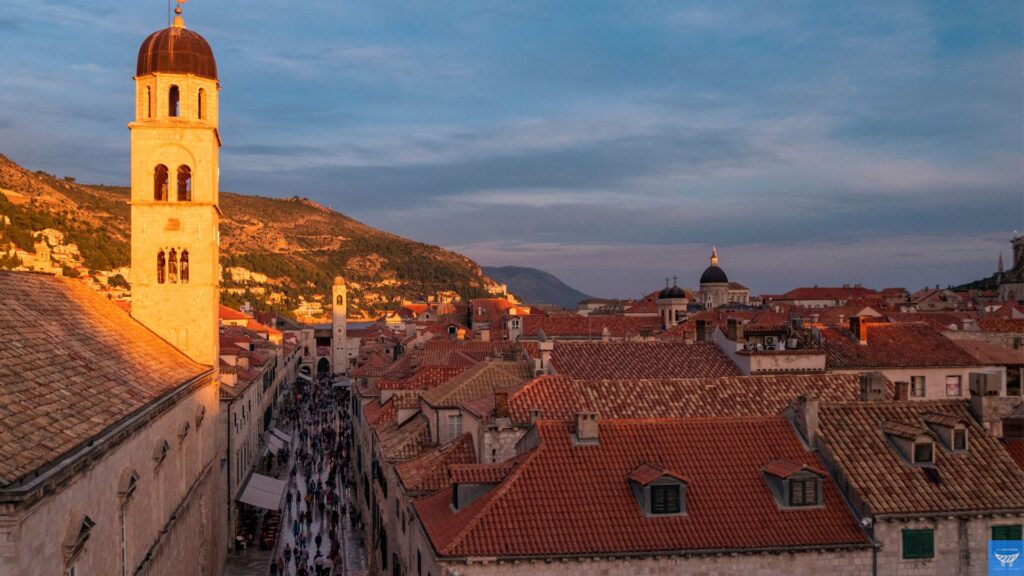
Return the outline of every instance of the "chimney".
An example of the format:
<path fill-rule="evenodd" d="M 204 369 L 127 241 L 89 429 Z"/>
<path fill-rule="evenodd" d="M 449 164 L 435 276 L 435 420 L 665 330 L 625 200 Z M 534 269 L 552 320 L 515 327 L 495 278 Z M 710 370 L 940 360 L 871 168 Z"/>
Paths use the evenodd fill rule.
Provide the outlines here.
<path fill-rule="evenodd" d="M 489 342 L 490 340 L 490 332 L 489 328 L 485 328 L 480 330 L 480 340 L 484 342 Z"/>
<path fill-rule="evenodd" d="M 534 408 L 529 410 L 529 415 L 530 423 L 533 424 L 540 420 L 542 416 L 541 410 Z"/>
<path fill-rule="evenodd" d="M 551 373 L 551 357 L 554 346 L 554 341 L 540 341 L 538 343 L 541 359 L 541 369 L 546 373 Z"/>
<path fill-rule="evenodd" d="M 727 319 L 727 334 L 729 339 L 735 342 L 741 342 L 744 337 L 744 329 L 741 320 L 733 318 Z"/>
<path fill-rule="evenodd" d="M 466 333 L 466 329 L 461 327 L 457 329 L 456 334 L 456 339 L 460 341 L 465 340 Z"/>
<path fill-rule="evenodd" d="M 493 415 L 495 420 L 510 420 L 509 397 L 509 390 L 505 387 L 499 387 L 494 389 L 494 411 Z"/>
<path fill-rule="evenodd" d="M 577 444 L 598 444 L 598 415 L 594 412 L 577 412 L 576 416 L 575 439 Z"/>
<path fill-rule="evenodd" d="M 860 379 L 861 400 L 867 402 L 883 401 L 885 398 L 885 392 L 887 387 L 888 381 L 882 373 L 878 372 L 868 372 L 861 374 Z"/>
<path fill-rule="evenodd" d="M 708 322 L 702 319 L 696 321 L 696 342 L 706 342 L 708 333 Z"/>
<path fill-rule="evenodd" d="M 867 338 L 867 327 L 860 317 L 850 317 L 849 322 L 850 330 L 855 338 L 858 340 L 860 345 L 866 345 L 868 341 Z"/>
<path fill-rule="evenodd" d="M 802 395 L 797 397 L 796 405 L 794 414 L 796 427 L 803 437 L 808 445 L 813 447 L 819 427 L 819 417 L 818 417 L 820 401 L 817 396 L 809 395 Z"/>
<path fill-rule="evenodd" d="M 895 388 L 896 400 L 900 401 L 904 401 L 909 399 L 909 383 L 905 381 L 896 381 L 895 384 Z"/>

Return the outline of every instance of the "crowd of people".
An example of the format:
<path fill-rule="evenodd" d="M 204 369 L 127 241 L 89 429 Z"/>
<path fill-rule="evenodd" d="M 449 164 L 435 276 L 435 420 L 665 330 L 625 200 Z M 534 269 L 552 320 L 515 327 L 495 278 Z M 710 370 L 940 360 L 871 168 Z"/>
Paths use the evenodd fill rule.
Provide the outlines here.
<path fill-rule="evenodd" d="M 351 425 L 348 416 L 349 389 L 342 387 L 334 387 L 329 376 L 322 376 L 311 382 L 300 382 L 291 390 L 281 412 L 281 425 L 292 434 L 291 455 L 283 455 L 282 462 L 290 462 L 281 540 L 270 566 L 270 576 L 335 576 L 344 573 L 344 534 L 354 510 L 349 506 L 352 488 L 346 465 L 351 437 Z"/>

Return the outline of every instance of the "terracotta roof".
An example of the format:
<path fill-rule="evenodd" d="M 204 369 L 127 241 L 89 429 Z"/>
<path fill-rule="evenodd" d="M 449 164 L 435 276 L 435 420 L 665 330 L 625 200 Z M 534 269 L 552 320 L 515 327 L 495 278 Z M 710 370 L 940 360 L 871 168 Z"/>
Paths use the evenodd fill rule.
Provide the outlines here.
<path fill-rule="evenodd" d="M 521 463 L 502 483 L 461 510 L 452 511 L 448 489 L 414 502 L 414 507 L 440 557 L 489 556 L 508 557 L 727 550 L 813 546 L 868 546 L 868 541 L 830 480 L 824 480 L 824 507 L 801 510 L 781 510 L 762 475 L 762 463 L 779 457 L 819 467 L 815 454 L 805 451 L 788 420 L 778 417 L 763 418 L 601 421 L 597 445 L 574 446 L 569 422 L 540 421 L 537 425 L 538 447 L 520 457 Z M 628 476 L 640 466 L 651 463 L 687 477 L 687 515 L 659 518 L 644 516 L 629 486 Z"/>
<path fill-rule="evenodd" d="M 659 479 L 667 476 L 678 480 L 682 482 L 688 482 L 687 478 L 681 475 L 647 463 L 644 463 L 632 471 L 626 478 L 642 486 L 646 486 Z"/>
<path fill-rule="evenodd" d="M 431 438 L 428 420 L 422 414 L 398 426 L 394 419 L 373 429 L 377 435 L 382 455 L 386 461 L 391 462 L 405 461 L 421 455 L 431 447 Z"/>
<path fill-rule="evenodd" d="M 469 433 L 464 433 L 448 444 L 442 445 L 411 460 L 397 464 L 395 468 L 398 478 L 407 492 L 432 492 L 450 485 L 448 470 L 449 465 L 474 463 L 476 459 L 472 437 Z"/>
<path fill-rule="evenodd" d="M 930 435 L 928 430 L 923 425 L 899 421 L 887 421 L 882 423 L 881 430 L 888 435 L 909 440 L 913 440 L 921 436 Z"/>
<path fill-rule="evenodd" d="M 518 457 L 497 463 L 480 463 L 456 464 L 449 467 L 450 482 L 457 484 L 496 484 L 501 482 L 522 462 L 523 458 Z"/>
<path fill-rule="evenodd" d="M 1024 471 L 1024 439 L 1012 439 L 1008 438 L 1002 440 L 1003 443 L 1008 453 L 1022 471 Z"/>
<path fill-rule="evenodd" d="M 822 347 L 826 354 L 826 364 L 829 369 L 837 369 L 962 366 L 975 366 L 979 363 L 963 350 L 928 324 L 920 323 L 868 323 L 861 328 L 867 328 L 867 344 L 861 345 L 848 329 L 835 326 L 819 326 L 822 339 Z"/>
<path fill-rule="evenodd" d="M 219 318 L 222 320 L 252 320 L 253 317 L 240 311 L 221 304 L 219 307 Z"/>
<path fill-rule="evenodd" d="M 662 329 L 659 318 L 643 316 L 599 315 L 589 317 L 573 314 L 563 314 L 550 316 L 540 316 L 536 315 L 522 316 L 522 337 L 538 337 L 541 331 L 549 338 L 584 338 L 601 339 L 607 329 L 608 336 L 615 338 L 626 338 L 635 337 L 647 332 L 656 333 Z"/>
<path fill-rule="evenodd" d="M 482 397 L 493 396 L 495 389 L 503 387 L 512 388 L 519 386 L 533 377 L 532 362 L 510 362 L 492 361 L 481 363 L 465 371 L 446 382 L 425 392 L 422 399 L 434 407 L 455 407 L 464 402 Z"/>
<path fill-rule="evenodd" d="M 57 459 L 164 394 L 210 370 L 194 362 L 83 283 L 45 275 L 0 271 L 0 412 L 0 485 L 7 485 Z"/>
<path fill-rule="evenodd" d="M 786 459 L 775 459 L 768 463 L 763 468 L 764 472 L 780 478 L 788 478 L 800 472 L 808 471 L 822 477 L 827 476 L 827 472 L 819 467 L 800 462 L 796 462 Z"/>
<path fill-rule="evenodd" d="M 377 398 L 365 404 L 362 409 L 362 412 L 366 421 L 370 427 L 387 423 L 394 420 L 396 413 L 396 409 L 393 403 L 389 400 L 382 404 Z"/>
<path fill-rule="evenodd" d="M 378 389 L 383 390 L 393 389 L 398 390 L 426 390 L 445 383 L 471 368 L 473 366 L 464 364 L 455 366 L 425 366 L 406 378 L 396 380 L 388 379 L 383 379 L 377 382 Z"/>
<path fill-rule="evenodd" d="M 1003 445 L 984 431 L 971 417 L 966 401 L 916 401 L 821 405 L 819 411 L 820 433 L 834 462 L 848 482 L 850 488 L 864 504 L 866 514 L 900 514 L 947 513 L 1012 509 L 1024 512 L 1024 473 L 1013 461 Z M 969 449 L 965 452 L 951 453 L 937 441 L 934 449 L 935 473 L 931 479 L 918 467 L 907 465 L 883 431 L 896 428 L 908 434 L 914 429 L 925 430 L 924 416 L 930 413 L 946 415 L 960 419 L 969 426 Z"/>
<path fill-rule="evenodd" d="M 877 292 L 871 289 L 860 287 L 801 287 L 789 291 L 779 297 L 780 300 L 838 300 L 843 301 L 877 294 Z"/>
<path fill-rule="evenodd" d="M 557 373 L 575 378 L 596 379 L 691 378 L 741 375 L 740 371 L 716 344 L 707 342 L 688 344 L 680 342 L 621 342 L 600 342 L 572 343 L 556 342 L 552 354 L 552 362 Z"/>
<path fill-rule="evenodd" d="M 981 330 L 985 332 L 1015 333 L 1024 334 L 1024 319 L 996 318 L 985 316 L 979 323 Z"/>
<path fill-rule="evenodd" d="M 575 380 L 562 376 L 541 376 L 509 395 L 509 407 L 513 422 L 528 423 L 530 410 L 540 410 L 542 418 L 568 420 L 581 411 L 596 411 L 602 419 L 621 418 L 670 418 L 769 415 L 779 414 L 793 403 L 798 395 L 815 395 L 823 402 L 841 402 L 858 401 L 860 394 L 859 377 L 855 374 L 815 374 L 805 375 L 745 376 L 722 378 L 659 380 Z"/>

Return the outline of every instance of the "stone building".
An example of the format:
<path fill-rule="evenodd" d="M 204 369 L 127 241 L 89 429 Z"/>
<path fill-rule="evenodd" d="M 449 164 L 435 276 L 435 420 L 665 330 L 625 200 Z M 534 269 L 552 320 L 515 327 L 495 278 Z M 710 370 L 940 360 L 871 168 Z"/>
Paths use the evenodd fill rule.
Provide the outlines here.
<path fill-rule="evenodd" d="M 226 504 L 221 462 L 225 449 L 219 421 L 218 344 L 218 219 L 218 69 L 208 42 L 185 28 L 179 5 L 173 25 L 147 37 L 139 50 L 135 78 L 135 119 L 131 124 L 131 250 L 133 299 L 130 317 L 113 303 L 80 283 L 29 274 L 0 272 L 0 466 L 0 576 L 67 575 L 220 575 L 227 551 Z"/>
<path fill-rule="evenodd" d="M 749 289 L 741 284 L 734 282 L 730 282 L 724 270 L 718 266 L 717 248 L 713 247 L 709 265 L 702 274 L 700 281 L 699 300 L 706 310 L 710 310 L 727 304 L 749 304 Z"/>
<path fill-rule="evenodd" d="M 1015 235 L 1012 242 L 1013 263 L 1011 269 L 1004 272 L 1002 268 L 1002 261 L 1000 255 L 1000 270 L 998 271 L 999 293 L 1000 300 L 1010 302 L 1024 302 L 1024 235 Z"/>

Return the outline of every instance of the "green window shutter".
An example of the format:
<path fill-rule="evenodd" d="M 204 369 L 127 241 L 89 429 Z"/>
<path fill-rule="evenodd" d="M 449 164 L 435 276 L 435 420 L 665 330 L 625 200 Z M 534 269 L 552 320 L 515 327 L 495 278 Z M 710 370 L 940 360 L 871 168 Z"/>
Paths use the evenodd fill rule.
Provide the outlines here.
<path fill-rule="evenodd" d="M 903 559 L 925 559 L 934 557 L 934 533 L 932 529 L 905 529 L 902 531 Z"/>
<path fill-rule="evenodd" d="M 992 526 L 992 540 L 1024 540 L 1024 526 L 1019 524 L 1015 525 L 996 525 Z"/>

